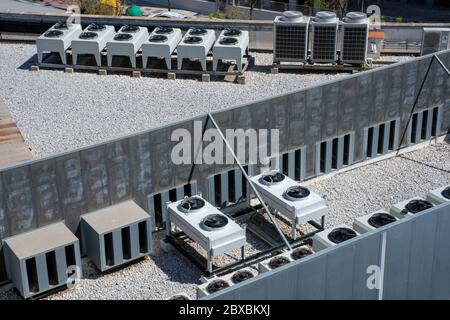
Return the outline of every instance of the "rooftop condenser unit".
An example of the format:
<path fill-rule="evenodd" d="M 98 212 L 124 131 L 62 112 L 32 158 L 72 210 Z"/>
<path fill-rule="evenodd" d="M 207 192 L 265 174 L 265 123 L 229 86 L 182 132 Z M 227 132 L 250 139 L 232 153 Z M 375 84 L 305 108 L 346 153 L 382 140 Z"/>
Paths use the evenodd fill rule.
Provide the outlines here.
<path fill-rule="evenodd" d="M 337 59 L 337 39 L 339 20 L 334 12 L 324 11 L 320 11 L 313 18 L 311 24 L 312 30 L 311 53 L 311 62 L 316 63 L 334 63 Z"/>
<path fill-rule="evenodd" d="M 342 34 L 341 51 L 340 60 L 342 63 L 355 64 L 365 64 L 367 57 L 368 36 L 369 30 L 369 22 L 366 14 L 359 12 L 350 12 L 342 19 Z"/>
<path fill-rule="evenodd" d="M 274 62 L 288 61 L 297 62 L 305 62 L 307 58 L 308 29 L 310 18 L 308 17 L 304 17 L 301 12 L 293 11 L 285 11 L 282 16 L 277 16 L 274 21 Z"/>
<path fill-rule="evenodd" d="M 450 42 L 449 44 L 450 37 L 450 28 L 423 28 L 422 44 L 421 49 L 421 55 L 429 54 L 443 50 L 450 49 Z"/>

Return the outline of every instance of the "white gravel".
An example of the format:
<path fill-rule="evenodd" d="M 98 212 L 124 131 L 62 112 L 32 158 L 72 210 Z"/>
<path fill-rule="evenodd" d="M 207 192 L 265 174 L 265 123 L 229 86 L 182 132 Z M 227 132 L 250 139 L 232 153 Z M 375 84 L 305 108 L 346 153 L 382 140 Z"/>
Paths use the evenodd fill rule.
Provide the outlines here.
<path fill-rule="evenodd" d="M 31 150 L 34 158 L 83 146 L 168 123 L 210 111 L 216 110 L 309 86 L 338 77 L 346 77 L 346 73 L 331 74 L 321 73 L 308 74 L 282 73 L 276 75 L 270 74 L 271 54 L 255 54 L 257 64 L 251 71 L 247 72 L 245 85 L 216 81 L 203 83 L 195 79 L 179 79 L 174 81 L 161 78 L 147 77 L 136 79 L 126 75 L 110 75 L 101 77 L 93 73 L 82 73 L 66 74 L 62 71 L 42 70 L 38 72 L 27 71 L 31 64 L 36 61 L 35 45 L 2 42 L 0 46 L 0 98 L 4 100 Z"/>

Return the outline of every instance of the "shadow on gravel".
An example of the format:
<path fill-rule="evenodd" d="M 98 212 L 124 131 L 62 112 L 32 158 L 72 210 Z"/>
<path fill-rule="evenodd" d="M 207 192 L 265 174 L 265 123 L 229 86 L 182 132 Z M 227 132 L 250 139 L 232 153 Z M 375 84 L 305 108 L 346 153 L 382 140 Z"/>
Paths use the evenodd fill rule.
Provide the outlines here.
<path fill-rule="evenodd" d="M 17 68 L 20 70 L 29 70 L 31 66 L 36 65 L 37 61 L 37 54 L 35 54 L 31 57 L 21 65 Z"/>

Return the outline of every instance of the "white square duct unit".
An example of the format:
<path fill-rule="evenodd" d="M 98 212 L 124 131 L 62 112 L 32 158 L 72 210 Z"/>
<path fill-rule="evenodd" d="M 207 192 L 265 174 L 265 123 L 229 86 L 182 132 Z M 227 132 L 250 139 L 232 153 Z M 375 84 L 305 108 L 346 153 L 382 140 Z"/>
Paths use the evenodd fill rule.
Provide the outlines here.
<path fill-rule="evenodd" d="M 410 199 L 400 202 L 394 205 L 390 209 L 390 213 L 396 217 L 400 219 L 408 216 L 412 216 L 415 214 L 433 207 L 433 204 L 426 200 L 419 197 L 415 197 Z"/>
<path fill-rule="evenodd" d="M 422 42 L 421 47 L 421 55 L 429 54 L 448 49 L 450 48 L 450 28 L 423 28 Z"/>
<path fill-rule="evenodd" d="M 296 239 L 296 224 L 304 224 L 312 220 L 325 216 L 328 212 L 328 207 L 325 199 L 308 189 L 302 186 L 294 180 L 277 171 L 269 171 L 250 178 L 256 188 L 260 194 L 264 202 L 270 207 L 274 209 L 282 215 L 291 220 L 292 232 L 292 238 Z"/>
<path fill-rule="evenodd" d="M 283 253 L 274 257 L 267 259 L 263 261 L 258 264 L 258 271 L 261 273 L 267 272 L 280 267 L 293 261 L 301 259 L 314 253 L 312 249 L 305 245 L 297 248 L 291 251 Z"/>
<path fill-rule="evenodd" d="M 312 35 L 311 56 L 311 62 L 316 63 L 335 63 L 337 59 L 337 40 L 339 20 L 334 12 L 320 11 L 311 20 Z"/>
<path fill-rule="evenodd" d="M 390 214 L 384 210 L 380 210 L 375 212 L 362 216 L 355 218 L 353 224 L 353 229 L 361 234 L 371 231 L 397 221 L 397 218 Z"/>
<path fill-rule="evenodd" d="M 450 202 L 450 185 L 449 185 L 430 191 L 427 195 L 427 200 L 433 204 L 438 205 Z"/>
<path fill-rule="evenodd" d="M 303 16 L 301 12 L 295 11 L 285 11 L 282 16 L 277 16 L 274 20 L 274 62 L 290 61 L 295 62 L 306 62 L 308 58 L 308 36 L 310 17 Z"/>
<path fill-rule="evenodd" d="M 67 64 L 66 51 L 71 45 L 72 40 L 80 34 L 82 29 L 80 24 L 67 24 L 63 22 L 59 22 L 53 26 L 43 34 L 36 39 L 37 52 L 38 56 L 38 62 L 42 64 L 43 56 L 43 52 L 54 52 L 59 54 L 61 58 L 62 64 Z"/>
<path fill-rule="evenodd" d="M 112 61 L 114 56 L 125 56 L 129 57 L 132 67 L 136 69 L 136 54 L 148 37 L 148 31 L 146 27 L 133 26 L 129 26 L 125 25 L 127 26 L 123 26 L 113 38 L 113 39 L 107 42 L 107 62 L 109 67 L 113 66 L 112 65 Z"/>
<path fill-rule="evenodd" d="M 214 44 L 213 49 L 213 71 L 217 70 L 218 61 L 223 59 L 230 60 L 235 60 L 237 65 L 238 71 L 242 71 L 242 62 L 244 55 L 248 52 L 249 42 L 249 32 L 236 29 L 227 29 L 229 30 L 224 30 L 220 33 L 218 41 Z"/>
<path fill-rule="evenodd" d="M 215 41 L 215 30 L 203 29 L 191 28 L 184 36 L 177 48 L 177 66 L 179 70 L 182 68 L 182 64 L 184 59 L 195 59 L 200 61 L 203 71 L 207 71 L 207 57 Z"/>
<path fill-rule="evenodd" d="M 80 33 L 77 38 L 72 41 L 72 54 L 73 64 L 77 65 L 78 55 L 87 54 L 94 55 L 96 62 L 97 66 L 101 67 L 101 53 L 105 48 L 108 41 L 112 40 L 115 34 L 115 30 L 113 26 L 100 25 L 96 24 L 91 24 Z"/>
<path fill-rule="evenodd" d="M 361 12 L 350 12 L 342 19 L 342 37 L 340 55 L 340 62 L 342 63 L 363 65 L 366 64 L 367 56 L 369 25 L 369 21 L 366 14 Z"/>
<path fill-rule="evenodd" d="M 359 234 L 358 232 L 345 225 L 339 225 L 335 227 L 327 229 L 316 234 L 314 236 L 312 240 L 313 242 L 313 250 L 316 252 L 336 245 L 358 236 Z"/>
<path fill-rule="evenodd" d="M 201 196 L 197 196 L 188 197 L 179 201 L 168 204 L 168 217 L 166 230 L 170 236 L 171 228 L 171 223 L 175 226 L 180 229 L 191 239 L 204 249 L 207 253 L 207 271 L 212 272 L 212 257 L 221 255 L 238 248 L 242 248 L 246 243 L 246 237 L 245 230 L 232 220 L 201 197 Z"/>
<path fill-rule="evenodd" d="M 255 277 L 257 275 L 256 272 L 249 268 L 245 268 L 237 271 L 233 273 L 228 274 L 218 277 L 214 277 L 208 280 L 204 283 L 198 286 L 197 287 L 197 298 L 201 298 L 217 292 L 229 287 Z"/>
<path fill-rule="evenodd" d="M 172 69 L 171 60 L 172 55 L 182 38 L 182 34 L 181 30 L 177 28 L 165 27 L 157 27 L 150 35 L 150 37 L 146 40 L 142 46 L 142 60 L 143 68 L 147 68 L 147 62 L 149 57 L 161 58 L 165 59 L 167 69 Z"/>

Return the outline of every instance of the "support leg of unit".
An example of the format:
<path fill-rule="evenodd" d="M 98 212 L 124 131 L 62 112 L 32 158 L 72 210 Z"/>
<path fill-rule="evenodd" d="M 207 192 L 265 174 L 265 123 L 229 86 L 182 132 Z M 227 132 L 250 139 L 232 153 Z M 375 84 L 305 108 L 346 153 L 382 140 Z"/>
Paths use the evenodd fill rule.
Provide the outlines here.
<path fill-rule="evenodd" d="M 212 271 L 212 260 L 211 251 L 208 251 L 207 256 L 207 270 L 210 274 Z"/>
<path fill-rule="evenodd" d="M 108 53 L 107 56 L 107 63 L 108 67 L 111 67 L 113 58 L 113 55 Z"/>
<path fill-rule="evenodd" d="M 72 63 L 73 65 L 77 65 L 78 55 L 79 54 L 73 53 L 72 54 Z"/>
<path fill-rule="evenodd" d="M 236 59 L 237 68 L 239 72 L 242 72 L 242 58 L 240 57 Z"/>
<path fill-rule="evenodd" d="M 291 236 L 292 239 L 295 240 L 296 240 L 296 220 L 294 219 L 292 223 Z"/>
<path fill-rule="evenodd" d="M 241 248 L 241 259 L 244 260 L 245 258 L 245 248 L 243 245 Z"/>
<path fill-rule="evenodd" d="M 59 54 L 61 58 L 62 63 L 65 65 L 67 64 L 67 59 L 65 51 L 61 51 Z"/>
<path fill-rule="evenodd" d="M 148 58 L 148 56 L 142 55 L 142 68 L 147 68 Z"/>
<path fill-rule="evenodd" d="M 43 52 L 39 52 L 37 53 L 38 57 L 38 62 L 41 63 L 42 63 L 43 57 Z"/>
<path fill-rule="evenodd" d="M 207 63 L 206 59 L 207 58 L 203 59 L 200 60 L 202 68 L 203 71 L 207 71 Z"/>
<path fill-rule="evenodd" d="M 177 69 L 180 70 L 182 68 L 183 58 L 177 58 Z"/>
<path fill-rule="evenodd" d="M 137 56 L 133 55 L 131 57 L 130 55 L 130 60 L 132 68 L 136 68 L 136 57 Z"/>
<path fill-rule="evenodd" d="M 96 61 L 97 66 L 100 67 L 101 65 L 101 55 L 99 51 L 98 54 L 97 52 L 94 56 Z"/>
<path fill-rule="evenodd" d="M 217 58 L 213 57 L 213 70 L 214 72 L 217 71 L 218 61 L 220 60 Z"/>
<path fill-rule="evenodd" d="M 324 230 L 325 228 L 325 216 L 322 216 L 321 219 L 321 225 Z"/>
<path fill-rule="evenodd" d="M 172 68 L 171 57 L 169 56 L 165 58 L 166 66 L 168 70 L 171 70 Z"/>

